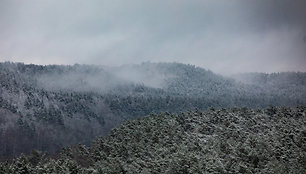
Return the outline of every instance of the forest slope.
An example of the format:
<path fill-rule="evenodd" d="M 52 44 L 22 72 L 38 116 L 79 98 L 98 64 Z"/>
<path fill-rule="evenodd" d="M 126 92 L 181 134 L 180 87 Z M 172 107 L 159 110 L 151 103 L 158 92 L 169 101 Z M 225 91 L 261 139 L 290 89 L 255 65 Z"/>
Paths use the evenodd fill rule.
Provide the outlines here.
<path fill-rule="evenodd" d="M 118 67 L 108 67 L 89 65 L 75 65 L 71 66 L 53 65 L 44 66 L 38 65 L 6 62 L 0 64 L 0 160 L 24 153 L 30 153 L 34 149 L 54 153 L 64 146 L 81 143 L 88 144 L 97 136 L 107 135 L 110 130 L 124 121 L 147 115 L 151 113 L 168 112 L 173 113 L 197 108 L 203 110 L 211 107 L 220 108 L 224 107 L 247 106 L 253 108 L 264 108 L 269 105 L 284 106 L 291 106 L 306 105 L 306 87 L 305 83 L 306 73 L 281 73 L 278 78 L 268 78 L 264 80 L 269 84 L 273 82 L 273 86 L 262 85 L 261 81 L 239 81 L 219 75 L 199 67 L 177 63 L 145 63 L 138 65 L 126 65 Z M 282 77 L 288 77 L 286 81 Z"/>
<path fill-rule="evenodd" d="M 270 107 L 264 110 L 256 110 L 245 108 L 222 109 L 218 110 L 210 109 L 204 112 L 198 110 L 175 114 L 162 114 L 152 115 L 127 122 L 112 130 L 107 137 L 98 139 L 88 148 L 82 145 L 64 149 L 61 154 L 56 160 L 46 158 L 37 152 L 28 157 L 22 156 L 10 163 L 0 164 L 0 173 L 14 173 L 27 171 L 31 173 L 122 173 L 176 173 L 180 174 L 213 173 L 306 173 L 306 107 L 288 108 L 283 107 L 279 108 Z"/>

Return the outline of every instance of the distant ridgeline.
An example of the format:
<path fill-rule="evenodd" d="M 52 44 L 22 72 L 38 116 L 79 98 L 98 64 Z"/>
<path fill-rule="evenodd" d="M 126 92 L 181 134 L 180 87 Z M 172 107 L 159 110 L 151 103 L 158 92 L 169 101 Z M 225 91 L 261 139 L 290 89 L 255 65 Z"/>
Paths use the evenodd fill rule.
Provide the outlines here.
<path fill-rule="evenodd" d="M 6 159 L 24 153 L 28 153 L 36 149 L 53 153 L 65 146 L 79 143 L 88 144 L 97 136 L 105 136 L 114 127 L 127 120 L 153 113 L 157 113 L 166 111 L 172 113 L 189 110 L 196 108 L 204 110 L 210 107 L 219 108 L 238 107 L 265 108 L 270 105 L 281 106 L 291 106 L 306 105 L 306 73 L 284 73 L 266 74 L 256 73 L 236 75 L 232 78 L 227 78 L 195 66 L 176 63 L 145 63 L 138 65 L 126 65 L 118 67 L 108 67 L 89 65 L 79 65 L 67 66 L 51 65 L 45 66 L 6 62 L 0 64 L 0 158 Z"/>
<path fill-rule="evenodd" d="M 79 173 L 83 174 L 104 173 L 114 174 L 135 173 L 150 173 L 157 174 L 161 173 L 174 174 L 228 173 L 257 173 L 278 174 L 291 173 L 302 174 L 306 173 L 306 107 L 286 108 L 270 107 L 264 110 L 260 109 L 236 108 L 215 110 L 210 108 L 204 112 L 197 110 L 176 114 L 163 113 L 155 114 L 126 122 L 112 130 L 108 136 L 96 139 L 89 147 L 79 145 L 64 149 L 58 154 L 51 158 L 38 151 L 34 151 L 28 156 L 21 156 L 8 163 L 0 163 L 0 173 Z"/>

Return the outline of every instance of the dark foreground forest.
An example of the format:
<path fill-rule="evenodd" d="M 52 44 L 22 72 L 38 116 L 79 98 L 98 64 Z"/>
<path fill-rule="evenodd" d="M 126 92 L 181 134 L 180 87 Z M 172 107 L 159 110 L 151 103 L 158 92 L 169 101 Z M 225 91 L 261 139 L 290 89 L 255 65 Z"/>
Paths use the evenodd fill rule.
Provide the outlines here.
<path fill-rule="evenodd" d="M 176 114 L 165 113 L 161 114 L 154 114 L 124 123 L 118 127 L 113 129 L 107 137 L 97 139 L 88 147 L 82 145 L 66 148 L 54 158 L 48 158 L 42 153 L 34 150 L 30 156 L 21 156 L 10 163 L 0 163 L 0 173 L 79 173 L 107 173 L 111 174 L 130 173 L 167 173 L 175 174 L 218 173 L 252 173 L 275 174 L 295 173 L 299 174 L 306 173 L 306 107 L 287 108 L 283 107 L 270 107 L 263 110 L 259 109 L 237 108 L 215 110 L 211 108 L 204 112 L 197 110 Z"/>

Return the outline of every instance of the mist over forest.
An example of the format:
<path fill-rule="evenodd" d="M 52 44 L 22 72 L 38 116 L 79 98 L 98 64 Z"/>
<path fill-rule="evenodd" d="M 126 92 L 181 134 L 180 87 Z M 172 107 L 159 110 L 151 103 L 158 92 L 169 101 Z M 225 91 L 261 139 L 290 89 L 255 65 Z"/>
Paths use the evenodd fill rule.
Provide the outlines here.
<path fill-rule="evenodd" d="M 164 173 L 169 174 L 244 173 L 248 174 L 257 173 L 271 174 L 278 173 L 306 173 L 306 6 L 306 0 L 226 0 L 154 0 L 150 1 L 136 0 L 92 0 L 88 1 L 78 0 L 0 0 L 0 173 L 19 174 L 67 173 L 96 174 L 100 173 L 117 174 L 155 174 Z"/>
<path fill-rule="evenodd" d="M 91 65 L 49 65 L 45 66 L 29 64 L 5 62 L 0 64 L 0 95 L 1 112 L 0 126 L 1 130 L 0 147 L 1 160 L 11 159 L 22 154 L 31 154 L 35 148 L 40 153 L 57 154 L 64 147 L 79 144 L 90 145 L 92 141 L 98 137 L 107 137 L 110 131 L 124 122 L 155 113 L 179 113 L 184 111 L 246 107 L 254 109 L 265 109 L 263 113 L 274 112 L 274 107 L 293 107 L 306 106 L 306 72 L 287 72 L 266 74 L 262 73 L 242 73 L 227 77 L 215 73 L 197 66 L 178 63 L 154 63 L 146 62 L 141 64 L 125 65 L 118 67 L 110 67 Z"/>
<path fill-rule="evenodd" d="M 52 65 L 45 66 L 29 64 L 5 62 L 1 64 L 1 93 L 0 97 L 2 114 L 1 121 L 1 147 L 1 156 L 13 156 L 23 153 L 29 153 L 33 148 L 44 151 L 55 152 L 64 146 L 80 143 L 89 144 L 94 137 L 108 134 L 110 129 L 126 120 L 147 115 L 151 113 L 168 112 L 174 113 L 197 108 L 203 110 L 212 107 L 217 108 L 240 107 L 265 108 L 270 105 L 279 106 L 297 106 L 306 104 L 306 73 L 296 72 L 266 74 L 262 73 L 244 74 L 238 74 L 232 77 L 224 77 L 199 67 L 177 63 L 145 63 L 137 65 L 129 65 L 118 67 L 108 67 L 89 65 L 81 65 L 77 64 L 72 66 Z"/>

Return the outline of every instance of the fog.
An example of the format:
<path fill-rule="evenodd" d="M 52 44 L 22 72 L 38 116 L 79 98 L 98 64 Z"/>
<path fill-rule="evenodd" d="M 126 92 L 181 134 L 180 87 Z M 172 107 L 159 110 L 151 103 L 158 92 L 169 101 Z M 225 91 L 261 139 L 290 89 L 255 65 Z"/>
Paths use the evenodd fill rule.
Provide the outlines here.
<path fill-rule="evenodd" d="M 108 93 L 115 90 L 119 90 L 121 88 L 130 88 L 136 85 L 152 88 L 164 88 L 168 86 L 167 82 L 172 79 L 178 77 L 177 70 L 168 71 L 168 70 L 181 64 L 158 64 L 147 62 L 139 65 L 127 65 L 111 67 L 105 66 L 84 65 L 62 66 L 46 66 L 45 71 L 38 73 L 37 72 L 31 75 L 34 80 L 36 85 L 41 88 L 53 91 L 54 90 L 75 91 L 82 92 L 86 91 L 104 93 Z M 127 92 L 129 89 L 126 89 Z"/>
<path fill-rule="evenodd" d="M 190 0 L 186 1 L 156 0 L 152 1 L 134 0 L 127 1 L 121 0 L 91 0 L 87 1 L 75 0 L 29 0 L 25 1 L 11 0 L 0 0 L 0 61 L 14 61 L 38 64 L 90 64 L 112 66 L 118 66 L 126 64 L 136 64 L 147 61 L 156 62 L 179 62 L 193 64 L 223 74 L 228 74 L 242 72 L 269 72 L 292 71 L 306 71 L 306 0 L 222 0 L 218 1 L 212 0 Z"/>

